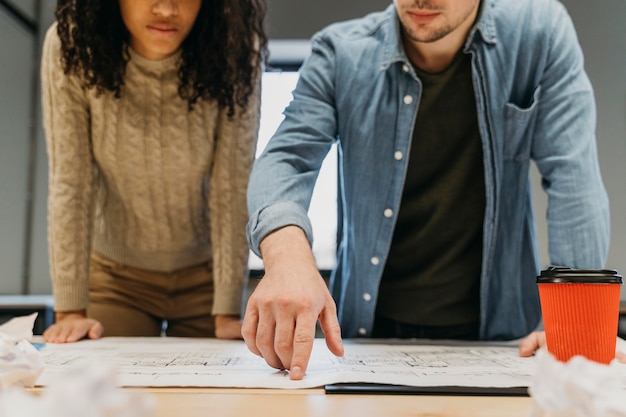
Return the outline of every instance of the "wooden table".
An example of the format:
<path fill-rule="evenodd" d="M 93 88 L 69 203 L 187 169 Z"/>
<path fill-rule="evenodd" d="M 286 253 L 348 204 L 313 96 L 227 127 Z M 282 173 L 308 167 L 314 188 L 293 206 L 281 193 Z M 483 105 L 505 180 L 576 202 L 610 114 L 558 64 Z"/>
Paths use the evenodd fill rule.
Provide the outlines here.
<path fill-rule="evenodd" d="M 152 394 L 157 402 L 157 417 L 341 417 L 520 417 L 528 417 L 532 406 L 532 399 L 527 397 L 478 396 L 382 395 L 326 394 L 323 389 L 289 390 L 261 389 L 174 388 L 125 388 L 129 391 Z"/>

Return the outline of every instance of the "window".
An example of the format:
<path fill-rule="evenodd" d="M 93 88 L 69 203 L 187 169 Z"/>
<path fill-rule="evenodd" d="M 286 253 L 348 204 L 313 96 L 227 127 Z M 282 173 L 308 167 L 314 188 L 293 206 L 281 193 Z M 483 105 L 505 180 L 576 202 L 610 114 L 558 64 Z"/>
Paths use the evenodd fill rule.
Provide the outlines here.
<path fill-rule="evenodd" d="M 335 267 L 336 258 L 337 226 L 337 157 L 336 146 L 333 145 L 323 164 L 315 186 L 309 210 L 309 215 L 312 222 L 314 238 L 313 251 L 320 271 L 328 271 Z M 292 92 L 296 85 L 298 78 L 298 68 L 303 60 L 296 55 L 287 55 L 280 61 L 270 61 L 270 70 L 263 73 L 260 129 L 257 150 L 257 156 L 259 156 L 284 118 L 283 111 L 292 99 Z M 251 252 L 249 266 L 252 271 L 263 270 L 262 260 Z M 275 56 L 275 50 L 270 43 L 270 50 L 271 56 Z M 308 42 L 306 46 L 308 53 Z"/>

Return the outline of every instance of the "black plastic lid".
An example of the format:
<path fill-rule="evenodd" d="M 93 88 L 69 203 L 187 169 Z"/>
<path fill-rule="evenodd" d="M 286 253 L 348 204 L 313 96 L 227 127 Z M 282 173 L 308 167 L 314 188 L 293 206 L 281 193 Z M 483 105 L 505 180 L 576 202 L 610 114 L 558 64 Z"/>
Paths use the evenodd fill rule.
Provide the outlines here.
<path fill-rule="evenodd" d="M 617 270 L 609 269 L 573 269 L 568 267 L 558 266 L 551 266 L 541 272 L 540 276 L 537 277 L 537 283 L 602 283 L 623 284 L 622 276 L 617 273 Z"/>

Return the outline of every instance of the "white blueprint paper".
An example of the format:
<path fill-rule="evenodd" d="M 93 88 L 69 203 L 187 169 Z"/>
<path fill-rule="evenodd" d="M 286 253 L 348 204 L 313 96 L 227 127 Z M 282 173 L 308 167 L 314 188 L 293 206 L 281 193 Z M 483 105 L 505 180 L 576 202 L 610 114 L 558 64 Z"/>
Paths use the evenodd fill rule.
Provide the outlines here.
<path fill-rule="evenodd" d="M 422 387 L 457 386 L 466 387 L 528 387 L 535 370 L 535 358 L 519 358 L 517 346 L 402 345 L 360 343 L 353 341 L 345 341 L 345 357 L 335 357 L 326 347 L 323 339 L 316 339 L 310 362 L 304 380 L 291 381 L 287 372 L 280 372 L 268 366 L 264 360 L 252 354 L 242 341 L 228 341 L 213 339 L 162 338 L 105 338 L 99 340 L 57 345 L 49 344 L 40 351 L 45 367 L 36 384 L 46 386 L 63 377 L 69 368 L 84 361 L 113 364 L 119 371 L 118 380 L 121 386 L 164 387 L 178 386 L 260 388 L 312 388 L 337 383 L 373 383 Z"/>

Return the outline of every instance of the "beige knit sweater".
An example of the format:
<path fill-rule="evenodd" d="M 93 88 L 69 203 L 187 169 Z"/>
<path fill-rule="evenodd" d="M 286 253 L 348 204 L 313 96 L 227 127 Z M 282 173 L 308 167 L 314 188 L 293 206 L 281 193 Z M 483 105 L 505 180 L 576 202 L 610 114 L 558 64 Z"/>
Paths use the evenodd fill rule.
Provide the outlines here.
<path fill-rule="evenodd" d="M 247 274 L 248 249 L 245 236 L 247 218 L 246 189 L 255 151 L 260 109 L 260 85 L 247 110 L 240 108 L 232 119 L 213 102 L 199 101 L 189 113 L 187 103 L 179 97 L 177 71 L 179 54 L 161 61 L 148 61 L 132 51 L 125 75 L 125 83 L 119 100 L 108 93 L 96 97 L 95 90 L 84 88 L 77 77 L 64 75 L 61 63 L 60 40 L 54 23 L 46 34 L 41 65 L 43 113 L 49 162 L 48 226 L 51 270 L 56 311 L 86 309 L 88 302 L 88 273 L 89 257 L 92 250 L 123 264 L 155 271 L 170 271 L 212 260 L 215 292 L 213 314 L 240 314 L 243 287 Z"/>

